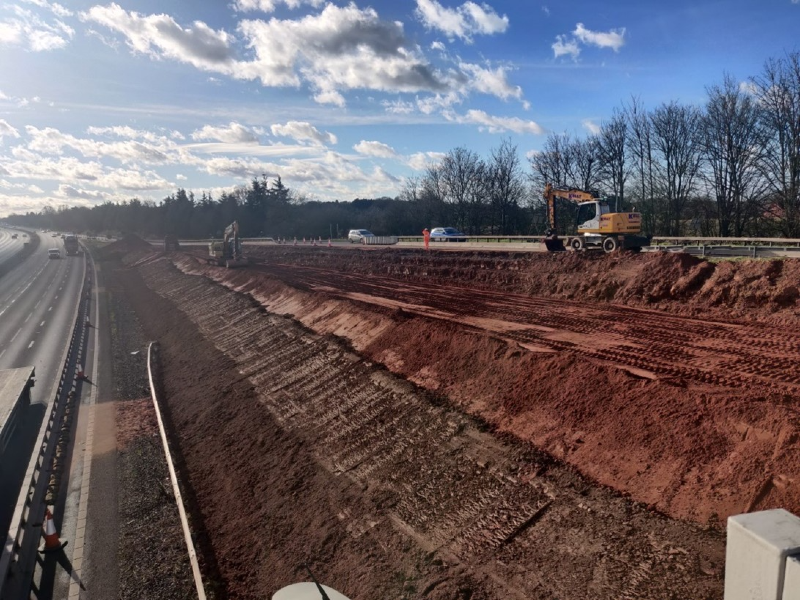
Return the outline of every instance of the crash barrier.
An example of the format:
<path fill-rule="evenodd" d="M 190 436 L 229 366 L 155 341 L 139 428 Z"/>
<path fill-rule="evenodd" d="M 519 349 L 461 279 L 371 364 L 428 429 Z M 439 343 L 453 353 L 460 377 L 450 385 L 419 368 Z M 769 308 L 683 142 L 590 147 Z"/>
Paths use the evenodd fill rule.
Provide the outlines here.
<path fill-rule="evenodd" d="M 38 553 L 37 549 L 42 535 L 41 523 L 44 517 L 47 504 L 52 502 L 60 483 L 61 474 L 65 465 L 60 462 L 67 453 L 62 452 L 59 458 L 55 458 L 56 449 L 68 443 L 76 413 L 76 404 L 79 400 L 82 381 L 77 378 L 76 367 L 85 362 L 86 342 L 88 335 L 88 322 L 90 306 L 91 280 L 85 269 L 80 301 L 76 309 L 71 337 L 64 359 L 57 390 L 41 427 L 34 448 L 39 450 L 29 464 L 17 503 L 0 557 L 0 599 L 26 597 L 31 584 Z"/>
<path fill-rule="evenodd" d="M 800 600 L 800 518 L 782 508 L 728 517 L 727 533 L 724 600 Z"/>
<path fill-rule="evenodd" d="M 362 244 L 367 245 L 393 245 L 398 243 L 398 238 L 395 236 L 373 236 L 371 237 L 365 237 L 361 239 Z"/>
<path fill-rule="evenodd" d="M 199 600 L 206 600 L 206 596 L 198 561 L 176 473 L 162 417 L 153 376 L 154 355 L 158 352 L 158 345 L 153 341 L 148 347 L 148 377 L 151 395 L 157 419 L 161 439 L 170 476 L 173 493 L 179 513 L 182 528 L 188 551 L 196 589 Z"/>
<path fill-rule="evenodd" d="M 27 242 L 24 242 L 22 248 L 16 253 L 0 264 L 0 277 L 11 271 L 15 267 L 20 264 L 29 256 L 35 252 L 40 243 L 40 239 L 36 232 L 25 230 L 29 237 Z"/>

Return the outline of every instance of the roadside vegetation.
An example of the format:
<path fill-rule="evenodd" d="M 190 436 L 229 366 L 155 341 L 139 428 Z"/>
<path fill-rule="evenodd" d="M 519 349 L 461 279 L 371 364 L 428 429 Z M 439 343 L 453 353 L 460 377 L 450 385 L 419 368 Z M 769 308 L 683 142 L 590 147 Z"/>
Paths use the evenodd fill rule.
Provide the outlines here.
<path fill-rule="evenodd" d="M 421 174 L 405 180 L 397 197 L 329 202 L 314 201 L 285 186 L 279 177 L 262 176 L 215 197 L 180 189 L 158 203 L 136 199 L 90 207 L 47 207 L 39 213 L 11 216 L 9 223 L 67 231 L 132 233 L 160 237 L 170 233 L 183 238 L 219 237 L 226 224 L 238 219 L 243 236 L 304 237 L 343 237 L 349 228 L 366 228 L 383 235 L 416 235 L 425 227 L 452 225 L 471 235 L 538 235 L 546 229 L 542 192 L 545 184 L 599 191 L 611 201 L 612 210 L 642 212 L 644 232 L 655 235 L 750 236 L 800 237 L 800 51 L 767 60 L 759 74 L 742 83 L 726 73 L 720 82 L 707 87 L 707 100 L 702 107 L 669 100 L 649 110 L 637 96 L 626 100 L 587 137 L 551 132 L 540 150 L 527 153 L 527 166 L 516 145 L 505 139 L 484 158 L 466 147 L 452 148 L 440 161 L 429 164 Z M 574 206 L 560 207 L 565 217 Z"/>

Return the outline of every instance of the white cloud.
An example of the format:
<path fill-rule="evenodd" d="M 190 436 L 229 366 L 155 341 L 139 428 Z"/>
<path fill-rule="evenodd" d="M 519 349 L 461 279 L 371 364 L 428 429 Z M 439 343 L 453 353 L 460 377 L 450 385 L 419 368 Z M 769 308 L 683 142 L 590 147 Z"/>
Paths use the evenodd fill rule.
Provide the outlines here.
<path fill-rule="evenodd" d="M 411 92 L 444 90 L 448 85 L 424 60 L 417 47 L 406 40 L 401 23 L 381 21 L 374 9 L 359 9 L 354 3 L 340 8 L 330 3 L 318 14 L 309 15 L 297 20 L 244 20 L 239 25 L 239 30 L 255 55 L 253 61 L 236 63 L 235 76 L 244 79 L 260 79 L 264 86 L 298 86 L 306 82 L 314 91 L 316 101 L 342 106 L 345 102 L 340 90 L 362 89 Z"/>
<path fill-rule="evenodd" d="M 258 143 L 258 139 L 254 132 L 239 123 L 231 122 L 227 126 L 219 127 L 207 125 L 191 134 L 192 139 L 199 140 L 213 140 L 225 143 Z"/>
<path fill-rule="evenodd" d="M 103 192 L 88 190 L 81 188 L 77 188 L 67 184 L 60 184 L 56 193 L 57 196 L 63 197 L 69 199 L 82 199 L 94 201 L 103 201 L 109 198 L 109 194 Z"/>
<path fill-rule="evenodd" d="M 558 58 L 561 56 L 571 56 L 575 61 L 580 54 L 580 50 L 578 43 L 575 39 L 567 39 L 566 36 L 558 35 L 555 42 L 551 46 L 554 52 L 554 57 Z"/>
<path fill-rule="evenodd" d="M 384 158 L 397 158 L 397 152 L 390 146 L 382 142 L 361 140 L 358 144 L 354 145 L 353 148 L 356 152 L 363 155 Z"/>
<path fill-rule="evenodd" d="M 50 9 L 56 16 L 63 17 L 68 17 L 73 15 L 73 12 L 59 4 L 54 2 L 52 3 L 48 2 L 45 0 L 24 0 L 24 2 L 35 5 L 39 7 L 46 8 Z"/>
<path fill-rule="evenodd" d="M 271 133 L 276 136 L 289 137 L 294 139 L 299 142 L 304 143 L 306 142 L 318 145 L 324 145 L 328 144 L 332 145 L 337 143 L 337 137 L 331 133 L 320 131 L 308 122 L 290 121 L 282 125 L 276 124 L 271 126 Z"/>
<path fill-rule="evenodd" d="M 540 154 L 541 154 L 541 150 L 528 150 L 525 155 L 528 160 L 532 160 L 533 159 Z"/>
<path fill-rule="evenodd" d="M 3 137 L 10 137 L 19 138 L 20 136 L 18 131 L 6 121 L 4 119 L 0 119 L 0 142 L 2 142 Z"/>
<path fill-rule="evenodd" d="M 381 104 L 389 114 L 409 114 L 415 111 L 415 104 L 398 99 L 393 101 L 383 100 Z"/>
<path fill-rule="evenodd" d="M 438 41 L 431 42 L 430 49 L 435 50 L 443 52 L 446 50 L 445 46 L 442 42 Z"/>
<path fill-rule="evenodd" d="M 509 24 L 507 15 L 500 16 L 487 4 L 479 5 L 471 1 L 467 1 L 459 7 L 453 9 L 444 7 L 436 0 L 417 0 L 416 15 L 427 28 L 440 30 L 451 39 L 457 37 L 469 43 L 475 34 L 483 34 L 487 35 L 505 32 Z"/>
<path fill-rule="evenodd" d="M 541 8 L 542 12 L 547 16 L 549 17 L 551 13 L 551 12 L 548 6 L 544 5 Z"/>
<path fill-rule="evenodd" d="M 626 29 L 624 27 L 619 29 L 612 29 L 607 32 L 597 32 L 586 29 L 582 23 L 578 23 L 573 33 L 577 39 L 584 43 L 596 46 L 600 48 L 610 48 L 617 52 L 625 43 L 624 37 Z"/>
<path fill-rule="evenodd" d="M 573 37 L 569 37 L 565 35 L 557 35 L 556 40 L 551 46 L 554 52 L 554 57 L 558 58 L 561 56 L 571 56 L 573 60 L 577 60 L 580 53 L 581 49 L 579 44 L 595 46 L 599 48 L 610 48 L 616 52 L 626 43 L 624 37 L 627 28 L 612 29 L 606 32 L 600 32 L 589 30 L 581 23 L 577 23 L 575 30 L 571 33 Z"/>
<path fill-rule="evenodd" d="M 582 119 L 582 125 L 590 134 L 595 135 L 599 134 L 602 128 L 596 123 L 590 119 Z"/>
<path fill-rule="evenodd" d="M 0 22 L 0 45 L 21 46 L 35 52 L 47 51 L 65 47 L 74 36 L 74 30 L 58 18 L 51 23 L 19 5 L 12 5 L 11 8 L 14 15 Z M 41 6 L 51 6 L 46 3 L 41 4 L 35 3 Z"/>
<path fill-rule="evenodd" d="M 232 7 L 238 11 L 245 12 L 258 10 L 258 11 L 270 13 L 275 11 L 277 5 L 282 4 L 286 5 L 289 9 L 294 9 L 298 8 L 302 5 L 308 5 L 317 8 L 323 4 L 325 0 L 234 0 Z"/>
<path fill-rule="evenodd" d="M 753 96 L 758 96 L 758 88 L 753 82 L 749 81 L 742 81 L 739 85 L 739 90 L 744 93 Z M 794 3 L 800 3 L 800 0 L 798 0 Z"/>
<path fill-rule="evenodd" d="M 175 178 L 179 181 L 185 181 L 188 179 L 185 175 L 178 173 L 180 174 L 176 174 Z"/>
<path fill-rule="evenodd" d="M 97 23 L 124 35 L 130 48 L 154 58 L 169 58 L 190 64 L 200 69 L 229 73 L 234 69 L 231 47 L 232 38 L 223 30 L 216 31 L 201 21 L 195 21 L 191 27 L 183 28 L 171 17 L 166 14 L 143 16 L 134 11 L 127 12 L 117 4 L 113 3 L 107 6 L 95 6 L 80 14 L 81 20 Z"/>
<path fill-rule="evenodd" d="M 540 135 L 546 131 L 539 125 L 532 121 L 525 121 L 515 117 L 499 117 L 490 115 L 483 111 L 474 109 L 469 111 L 462 117 L 456 117 L 456 121 L 477 124 L 491 133 L 499 133 L 509 131 L 521 134 L 525 133 L 529 134 Z"/>
<path fill-rule="evenodd" d="M 472 76 L 468 86 L 476 91 L 495 96 L 504 100 L 509 98 L 522 99 L 522 90 L 520 86 L 514 86 L 509 83 L 507 79 L 508 67 L 499 67 L 494 69 L 481 67 L 477 65 L 463 62 L 458 65 L 462 70 Z"/>
<path fill-rule="evenodd" d="M 415 170 L 424 170 L 428 165 L 440 162 L 446 155 L 445 153 L 435 152 L 419 152 L 413 154 L 408 157 L 407 162 L 408 166 Z"/>
<path fill-rule="evenodd" d="M 178 149 L 173 143 L 165 141 L 159 145 L 131 140 L 127 141 L 109 143 L 85 138 L 79 138 L 50 127 L 42 129 L 27 125 L 26 132 L 31 139 L 27 147 L 34 151 L 52 155 L 59 155 L 63 153 L 64 148 L 72 148 L 84 156 L 92 158 L 113 158 L 123 163 L 144 162 L 142 163 L 160 164 L 178 161 L 176 156 L 169 156 Z"/>

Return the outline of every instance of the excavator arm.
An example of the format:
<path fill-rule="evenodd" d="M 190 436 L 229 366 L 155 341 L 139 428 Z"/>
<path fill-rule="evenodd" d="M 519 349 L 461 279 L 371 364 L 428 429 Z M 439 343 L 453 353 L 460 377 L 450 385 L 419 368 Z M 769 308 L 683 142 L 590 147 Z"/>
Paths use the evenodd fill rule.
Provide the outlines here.
<path fill-rule="evenodd" d="M 567 249 L 564 246 L 563 241 L 558 238 L 557 231 L 557 222 L 556 199 L 559 198 L 578 203 L 596 201 L 597 197 L 593 193 L 574 188 L 555 188 L 549 183 L 545 185 L 544 196 L 547 206 L 547 215 L 549 228 L 544 241 L 545 245 L 549 251 L 563 251 Z"/>

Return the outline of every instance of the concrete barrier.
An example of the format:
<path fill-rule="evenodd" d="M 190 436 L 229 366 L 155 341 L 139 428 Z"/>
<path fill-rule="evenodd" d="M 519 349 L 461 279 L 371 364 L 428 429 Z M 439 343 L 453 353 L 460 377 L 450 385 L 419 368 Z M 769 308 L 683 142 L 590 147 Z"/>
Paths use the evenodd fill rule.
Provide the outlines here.
<path fill-rule="evenodd" d="M 800 557 L 800 518 L 781 508 L 729 517 L 727 525 L 726 565 L 724 600 L 797 600 L 800 596 L 800 580 L 799 564 L 793 559 Z M 794 561 L 787 567 L 790 560 Z"/>
<path fill-rule="evenodd" d="M 394 245 L 398 243 L 398 238 L 395 236 L 374 236 L 372 237 L 366 237 L 361 240 L 363 244 L 368 245 Z"/>

